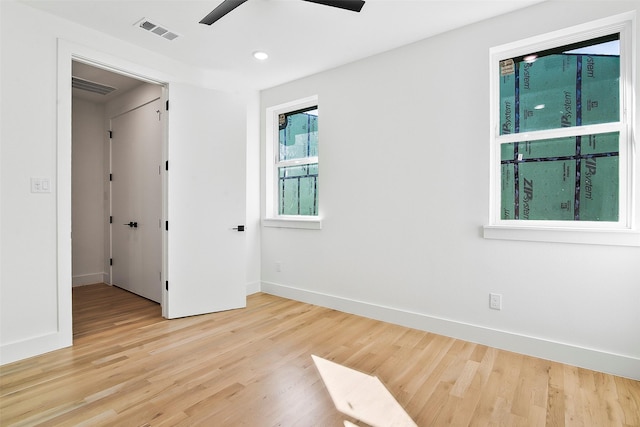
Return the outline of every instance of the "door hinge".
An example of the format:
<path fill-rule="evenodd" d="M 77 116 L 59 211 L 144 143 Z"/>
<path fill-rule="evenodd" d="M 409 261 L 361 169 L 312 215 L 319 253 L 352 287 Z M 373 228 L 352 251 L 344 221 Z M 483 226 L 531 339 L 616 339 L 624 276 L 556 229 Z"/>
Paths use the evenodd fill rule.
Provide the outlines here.
<path fill-rule="evenodd" d="M 109 175 L 109 181 L 113 181 L 113 175 L 111 172 Z"/>
<path fill-rule="evenodd" d="M 166 100 L 166 111 L 170 110 L 169 109 L 169 100 Z"/>
<path fill-rule="evenodd" d="M 166 160 L 165 165 L 165 169 L 167 172 L 169 167 L 168 164 L 168 160 Z"/>
<path fill-rule="evenodd" d="M 167 232 L 169 228 L 168 224 L 168 221 L 165 221 L 165 228 Z"/>
<path fill-rule="evenodd" d="M 110 216 L 109 219 L 109 223 L 112 224 L 113 222 L 113 216 Z"/>
<path fill-rule="evenodd" d="M 114 265 L 113 264 L 113 260 L 114 259 L 110 258 L 110 266 Z"/>
<path fill-rule="evenodd" d="M 113 131 L 111 130 L 107 131 L 109 132 L 109 139 L 112 139 L 113 135 Z"/>
<path fill-rule="evenodd" d="M 166 281 L 165 286 L 166 290 L 168 291 L 169 286 L 168 281 Z"/>

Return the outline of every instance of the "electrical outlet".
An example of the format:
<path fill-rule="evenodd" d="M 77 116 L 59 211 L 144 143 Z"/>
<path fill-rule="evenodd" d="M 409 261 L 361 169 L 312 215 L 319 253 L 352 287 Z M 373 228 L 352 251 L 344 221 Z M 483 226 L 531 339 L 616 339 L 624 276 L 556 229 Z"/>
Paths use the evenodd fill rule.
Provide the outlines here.
<path fill-rule="evenodd" d="M 502 308 L 502 295 L 500 294 L 490 293 L 490 308 L 496 310 L 501 310 Z"/>

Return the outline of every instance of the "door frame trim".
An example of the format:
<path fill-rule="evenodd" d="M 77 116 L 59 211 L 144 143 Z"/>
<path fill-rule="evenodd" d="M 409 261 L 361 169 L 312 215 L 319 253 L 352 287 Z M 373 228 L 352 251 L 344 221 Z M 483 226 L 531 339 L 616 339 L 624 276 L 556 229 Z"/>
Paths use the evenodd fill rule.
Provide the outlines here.
<path fill-rule="evenodd" d="M 162 86 L 162 102 L 167 102 L 170 77 L 163 72 L 65 40 L 57 38 L 57 115 L 56 180 L 56 214 L 57 234 L 56 238 L 57 262 L 57 330 L 54 334 L 58 344 L 54 347 L 61 348 L 73 345 L 72 304 L 72 245 L 71 226 L 72 210 L 71 193 L 72 189 L 71 170 L 72 140 L 72 61 L 81 62 L 110 71 Z M 162 216 L 165 221 L 168 213 L 167 197 L 167 173 L 162 177 Z M 162 234 L 162 276 L 164 280 L 167 276 L 167 234 Z M 162 161 L 166 162 L 168 153 L 168 116 L 164 123 L 162 147 Z M 166 291 L 163 286 L 161 304 L 164 316 L 166 304 Z"/>

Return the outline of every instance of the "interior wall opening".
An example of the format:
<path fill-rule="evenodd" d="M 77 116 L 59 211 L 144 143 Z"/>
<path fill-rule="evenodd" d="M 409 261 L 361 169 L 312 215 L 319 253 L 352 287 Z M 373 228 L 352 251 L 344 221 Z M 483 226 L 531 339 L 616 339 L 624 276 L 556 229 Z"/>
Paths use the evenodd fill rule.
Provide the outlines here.
<path fill-rule="evenodd" d="M 96 284 L 115 285 L 157 302 L 161 303 L 162 253 L 162 241 L 159 230 L 162 216 L 162 185 L 159 167 L 164 139 L 164 113 L 158 106 L 161 101 L 163 86 L 154 84 L 79 61 L 73 60 L 72 65 L 72 283 L 75 292 L 78 287 Z M 127 151 L 120 151 L 122 156 L 128 157 L 131 151 L 142 151 L 124 164 L 121 158 L 119 169 L 120 189 L 138 186 L 138 193 L 120 196 L 120 214 L 127 211 L 129 203 L 151 209 L 154 220 L 140 221 L 135 218 L 125 221 L 114 222 L 113 166 L 113 120 L 121 124 L 126 121 L 128 137 L 120 131 L 120 144 L 131 144 Z M 120 272 L 132 268 L 147 271 L 146 275 L 156 279 L 151 285 L 153 292 L 141 294 L 136 287 L 137 283 L 114 283 L 113 258 L 118 259 Z M 147 261 L 141 261 L 132 253 L 144 250 L 139 246 L 130 251 L 127 245 L 139 243 L 144 239 L 154 254 L 154 264 L 150 267 Z M 148 125 L 137 122 L 142 111 L 147 111 L 148 120 L 157 128 L 153 138 L 153 146 L 136 147 L 140 139 L 149 138 Z M 154 162 L 152 173 L 146 172 L 147 176 L 151 175 L 151 184 L 139 181 L 137 176 L 142 168 L 139 164 L 141 154 L 146 163 Z M 156 236 L 150 243 L 147 236 L 142 240 L 140 236 L 150 230 Z M 154 193 L 154 203 L 150 204 L 148 198 L 142 193 Z M 121 241 L 114 255 L 114 236 Z M 137 227 L 128 226 L 130 222 L 140 223 Z M 117 281 L 124 282 L 122 273 Z M 141 280 L 136 275 L 134 282 Z"/>

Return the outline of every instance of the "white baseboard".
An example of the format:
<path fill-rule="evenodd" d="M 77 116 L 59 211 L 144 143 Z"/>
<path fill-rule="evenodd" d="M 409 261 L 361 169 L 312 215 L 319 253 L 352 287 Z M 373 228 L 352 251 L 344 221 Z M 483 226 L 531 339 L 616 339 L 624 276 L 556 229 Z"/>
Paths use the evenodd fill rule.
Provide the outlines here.
<path fill-rule="evenodd" d="M 260 287 L 262 292 L 349 313 L 463 340 L 566 364 L 633 379 L 640 380 L 640 358 L 611 353 L 548 340 L 456 321 L 397 309 L 286 286 L 270 282 L 262 282 Z"/>
<path fill-rule="evenodd" d="M 79 275 L 72 276 L 72 287 L 94 284 L 99 283 L 109 283 L 109 274 L 103 272 L 99 273 L 95 273 Z"/>
<path fill-rule="evenodd" d="M 258 281 L 246 284 L 246 295 L 249 295 L 257 293 L 261 291 L 261 283 Z"/>
<path fill-rule="evenodd" d="M 52 333 L 23 340 L 17 342 L 9 343 L 0 346 L 0 365 L 3 365 L 63 348 L 68 347 L 72 345 L 72 337 L 68 334 L 64 334 L 58 331 Z"/>

